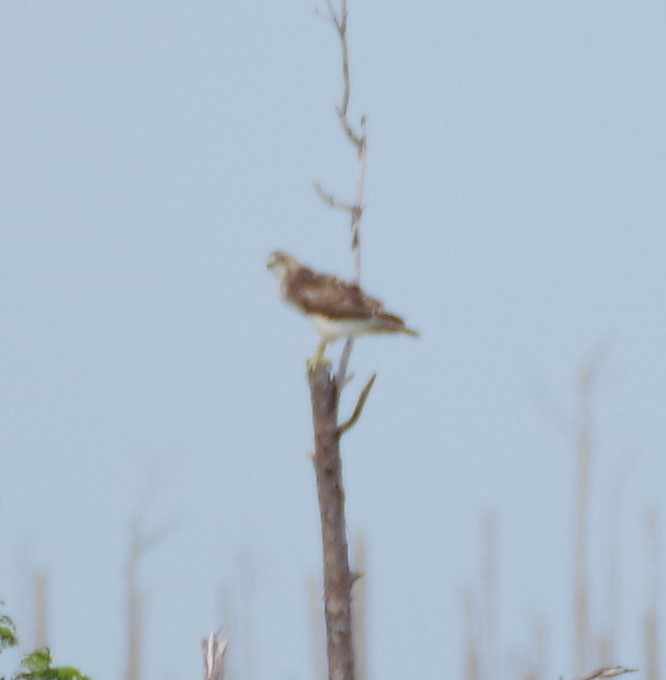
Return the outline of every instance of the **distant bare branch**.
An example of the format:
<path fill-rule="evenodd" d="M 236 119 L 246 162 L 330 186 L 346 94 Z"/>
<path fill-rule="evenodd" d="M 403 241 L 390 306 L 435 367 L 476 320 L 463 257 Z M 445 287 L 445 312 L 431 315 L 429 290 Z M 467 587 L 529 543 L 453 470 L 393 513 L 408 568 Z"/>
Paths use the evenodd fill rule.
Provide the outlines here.
<path fill-rule="evenodd" d="M 329 10 L 329 17 L 332 22 L 336 26 L 336 30 L 344 32 L 346 28 L 347 13 L 346 8 L 346 1 L 342 6 L 342 14 L 340 18 L 337 15 L 334 8 L 331 0 L 327 0 L 327 6 Z M 344 21 L 344 26 L 342 26 L 342 21 Z"/>
<path fill-rule="evenodd" d="M 227 638 L 221 635 L 221 630 L 211 634 L 206 638 L 202 639 L 204 680 L 222 680 L 224 673 L 224 661 L 228 643 Z"/>
<path fill-rule="evenodd" d="M 141 676 L 141 659 L 143 639 L 143 620 L 144 594 L 138 584 L 138 573 L 140 564 L 146 553 L 166 538 L 171 531 L 171 527 L 165 527 L 158 531 L 146 533 L 143 527 L 143 521 L 141 516 L 136 516 L 131 523 L 130 549 L 125 568 L 125 582 L 127 602 L 127 652 L 125 676 L 125 680 L 138 680 Z"/>
<path fill-rule="evenodd" d="M 578 675 L 584 671 L 589 650 L 590 633 L 589 626 L 589 589 L 587 576 L 589 543 L 588 536 L 590 487 L 592 464 L 595 452 L 594 437 L 594 391 L 602 365 L 608 355 L 611 346 L 607 341 L 595 347 L 588 360 L 579 368 L 578 381 L 579 411 L 577 420 L 575 438 L 576 470 L 576 484 L 574 502 L 574 547 L 573 562 L 574 572 L 573 605 L 574 659 L 575 671 Z"/>

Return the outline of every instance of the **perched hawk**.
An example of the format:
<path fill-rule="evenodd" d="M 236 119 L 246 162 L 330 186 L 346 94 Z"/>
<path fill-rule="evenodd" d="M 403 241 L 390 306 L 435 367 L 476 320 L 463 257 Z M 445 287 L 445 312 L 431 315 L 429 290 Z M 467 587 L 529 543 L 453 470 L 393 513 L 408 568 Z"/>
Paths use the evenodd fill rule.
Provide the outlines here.
<path fill-rule="evenodd" d="M 316 272 L 304 266 L 291 256 L 282 252 L 276 251 L 269 256 L 267 267 L 272 270 L 278 280 L 282 298 L 299 309 L 311 318 L 320 337 L 320 341 L 314 356 L 308 363 L 311 368 L 325 361 L 324 355 L 326 344 L 339 338 L 374 333 L 403 333 L 415 337 L 420 334 L 406 326 L 402 318 L 384 310 L 382 302 L 368 295 L 356 284 L 342 280 L 332 275 Z"/>

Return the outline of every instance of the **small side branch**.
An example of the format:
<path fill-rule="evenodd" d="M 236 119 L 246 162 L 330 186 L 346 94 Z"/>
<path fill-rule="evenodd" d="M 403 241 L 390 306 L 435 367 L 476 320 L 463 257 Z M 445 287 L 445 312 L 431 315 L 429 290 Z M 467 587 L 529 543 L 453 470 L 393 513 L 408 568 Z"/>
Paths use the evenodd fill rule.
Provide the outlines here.
<path fill-rule="evenodd" d="M 358 208 L 354 205 L 343 202 L 336 198 L 331 194 L 324 190 L 321 183 L 317 182 L 315 185 L 315 190 L 325 204 L 332 208 L 339 209 L 347 212 L 353 216 L 358 212 Z"/>
<path fill-rule="evenodd" d="M 614 666 L 610 667 L 602 667 L 583 677 L 581 680 L 596 680 L 596 679 L 616 677 L 624 674 L 637 672 L 638 669 L 623 667 L 625 666 Z"/>
<path fill-rule="evenodd" d="M 376 379 L 377 374 L 373 373 L 361 392 L 358 399 L 355 407 L 349 419 L 338 426 L 338 435 L 340 436 L 352 428 L 358 421 L 361 415 L 367 399 Z"/>

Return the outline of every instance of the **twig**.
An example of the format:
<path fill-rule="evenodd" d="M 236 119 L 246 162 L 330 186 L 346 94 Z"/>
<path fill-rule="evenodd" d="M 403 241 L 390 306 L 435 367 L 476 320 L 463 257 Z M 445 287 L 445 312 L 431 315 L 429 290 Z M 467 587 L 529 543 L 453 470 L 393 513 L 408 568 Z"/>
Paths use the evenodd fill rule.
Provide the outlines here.
<path fill-rule="evenodd" d="M 340 436 L 345 433 L 353 427 L 359 419 L 361 415 L 367 399 L 376 379 L 377 374 L 373 373 L 360 394 L 355 407 L 349 419 L 338 426 L 338 435 Z"/>
<path fill-rule="evenodd" d="M 330 207 L 343 210 L 353 215 L 354 215 L 357 210 L 357 206 L 342 202 L 331 194 L 325 191 L 322 186 L 318 181 L 315 185 L 315 190 L 322 200 L 325 203 Z"/>
<path fill-rule="evenodd" d="M 581 680 L 594 680 L 598 678 L 607 678 L 614 677 L 629 673 L 637 672 L 638 669 L 631 668 L 627 668 L 623 666 L 614 666 L 610 667 L 602 667 L 583 677 Z"/>

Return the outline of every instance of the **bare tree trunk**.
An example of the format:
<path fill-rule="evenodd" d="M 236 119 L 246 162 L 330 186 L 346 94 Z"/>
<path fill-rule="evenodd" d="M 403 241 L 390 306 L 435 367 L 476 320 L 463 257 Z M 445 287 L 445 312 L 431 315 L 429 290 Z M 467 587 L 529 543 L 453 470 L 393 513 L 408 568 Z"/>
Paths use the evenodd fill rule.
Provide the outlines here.
<path fill-rule="evenodd" d="M 338 386 L 327 365 L 321 363 L 309 373 L 314 429 L 314 459 L 321 523 L 324 572 L 324 608 L 327 636 L 328 680 L 354 680 L 354 663 L 351 606 L 351 591 L 353 579 L 349 566 L 340 449 L 340 432 L 338 424 Z"/>

